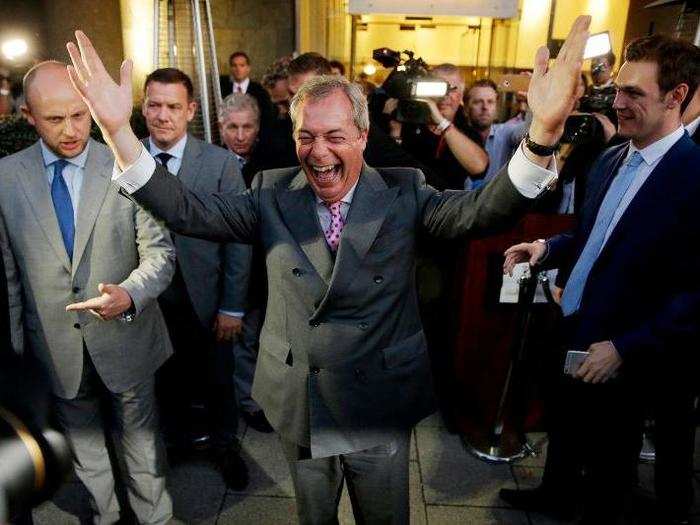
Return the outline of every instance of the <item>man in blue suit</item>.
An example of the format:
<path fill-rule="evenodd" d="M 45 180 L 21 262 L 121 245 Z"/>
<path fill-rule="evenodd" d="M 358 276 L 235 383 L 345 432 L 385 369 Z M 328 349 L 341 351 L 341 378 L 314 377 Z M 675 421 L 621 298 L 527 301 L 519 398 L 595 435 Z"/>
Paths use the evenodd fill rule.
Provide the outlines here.
<path fill-rule="evenodd" d="M 700 266 L 700 231 L 697 227 L 697 207 L 700 200 L 700 150 L 681 125 L 681 114 L 694 94 L 700 75 L 700 49 L 688 43 L 655 34 L 629 43 L 616 83 L 618 90 L 614 105 L 619 121 L 618 133 L 631 141 L 604 151 L 589 174 L 583 211 L 573 232 L 507 249 L 504 270 L 510 272 L 516 262 L 528 261 L 544 269 L 560 267 L 565 285 L 562 296 L 562 353 L 551 375 L 558 377 L 549 406 L 549 449 L 542 485 L 531 491 L 501 490 L 501 497 L 516 507 L 572 515 L 578 495 L 585 503 L 584 522 L 611 523 L 620 515 L 625 494 L 634 480 L 643 416 L 651 405 L 656 421 L 671 420 L 678 424 L 690 417 L 700 322 L 700 286 L 693 276 Z M 659 514 L 653 523 L 684 523 L 692 502 L 692 455 L 673 453 L 673 449 L 688 450 L 684 443 L 673 443 L 660 434 L 657 438 L 656 488 Z M 566 350 L 591 352 L 573 378 L 566 378 L 561 370 Z M 693 439 L 688 431 L 682 440 Z"/>

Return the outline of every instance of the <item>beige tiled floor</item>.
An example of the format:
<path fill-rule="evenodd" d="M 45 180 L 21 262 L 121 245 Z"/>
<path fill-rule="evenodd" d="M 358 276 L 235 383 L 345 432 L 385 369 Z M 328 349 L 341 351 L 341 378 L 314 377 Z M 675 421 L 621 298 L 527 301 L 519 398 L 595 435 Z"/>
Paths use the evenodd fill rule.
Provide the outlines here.
<path fill-rule="evenodd" d="M 438 416 L 431 416 L 416 427 L 412 442 L 410 469 L 411 522 L 416 525 L 482 524 L 547 525 L 559 523 L 540 515 L 523 513 L 509 508 L 498 499 L 498 490 L 503 487 L 530 487 L 538 485 L 544 463 L 544 455 L 527 459 L 514 466 L 485 464 L 468 454 L 457 436 L 449 433 Z M 296 524 L 296 512 L 291 481 L 277 438 L 242 427 L 243 455 L 250 471 L 250 483 L 245 492 L 237 493 L 227 490 L 216 470 L 206 461 L 189 461 L 171 468 L 168 485 L 174 502 L 174 511 L 178 523 L 256 525 Z M 34 512 L 36 525 L 57 525 L 86 523 L 87 497 L 83 488 L 76 480 L 66 484 L 51 502 L 46 503 Z M 354 525 L 349 499 L 345 492 L 340 502 L 339 519 L 341 525 Z M 652 472 L 648 465 L 640 468 L 643 490 L 651 490 Z M 700 500 L 700 487 L 696 491 Z M 700 523 L 700 514 L 695 519 Z"/>

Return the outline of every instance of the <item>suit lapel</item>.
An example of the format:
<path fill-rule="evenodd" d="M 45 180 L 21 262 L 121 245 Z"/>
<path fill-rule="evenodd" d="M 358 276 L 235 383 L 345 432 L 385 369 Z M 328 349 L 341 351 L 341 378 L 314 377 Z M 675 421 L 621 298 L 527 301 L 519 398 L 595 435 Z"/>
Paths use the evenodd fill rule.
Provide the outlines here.
<path fill-rule="evenodd" d="M 88 155 L 85 166 L 76 222 L 76 231 L 73 258 L 73 274 L 78 267 L 94 227 L 95 222 L 111 183 L 111 171 L 112 159 L 98 148 L 96 143 L 92 143 Z"/>
<path fill-rule="evenodd" d="M 638 228 L 644 218 L 649 216 L 649 210 L 658 209 L 660 196 L 669 188 L 669 177 L 673 177 L 674 166 L 679 162 L 679 158 L 688 146 L 694 147 L 691 140 L 686 134 L 674 144 L 658 163 L 627 207 L 613 230 L 598 259 L 602 259 L 615 243 L 624 237 L 625 231 L 632 226 Z"/>
<path fill-rule="evenodd" d="M 376 170 L 365 165 L 357 185 L 342 234 L 331 279 L 330 288 L 313 315 L 320 312 L 333 295 L 350 286 L 355 276 L 355 270 L 359 262 L 364 260 L 380 229 L 385 220 L 393 202 L 397 198 L 399 187 L 389 188 Z"/>
<path fill-rule="evenodd" d="M 70 272 L 71 266 L 60 231 L 51 196 L 44 166 L 40 143 L 36 142 L 28 151 L 21 162 L 24 168 L 25 172 L 19 175 L 20 182 L 31 208 L 37 219 L 49 242 L 63 266 Z"/>
<path fill-rule="evenodd" d="M 601 167 L 604 174 L 602 182 L 598 186 L 596 194 L 592 197 L 594 205 L 591 209 L 591 213 L 587 216 L 585 221 L 582 225 L 583 236 L 580 238 L 587 240 L 595 223 L 602 202 L 629 149 L 629 147 L 622 147 L 617 154 L 612 156 L 605 165 Z M 582 244 L 581 249 L 584 249 Z"/>
<path fill-rule="evenodd" d="M 324 282 L 329 286 L 333 267 L 333 261 L 320 225 L 316 208 L 316 199 L 303 171 L 299 170 L 287 189 L 282 190 L 277 193 L 277 198 L 283 219 L 297 243 Z"/>
<path fill-rule="evenodd" d="M 202 165 L 202 148 L 200 142 L 193 137 L 188 135 L 180 168 L 177 175 L 185 186 L 191 190 L 195 189 L 197 181 Z"/>

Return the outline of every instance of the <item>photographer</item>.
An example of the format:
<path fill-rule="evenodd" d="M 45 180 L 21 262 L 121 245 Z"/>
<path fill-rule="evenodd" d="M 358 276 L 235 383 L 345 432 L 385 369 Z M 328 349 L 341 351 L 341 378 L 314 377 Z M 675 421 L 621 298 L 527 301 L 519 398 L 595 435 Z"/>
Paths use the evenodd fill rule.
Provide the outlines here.
<path fill-rule="evenodd" d="M 470 176 L 481 177 L 489 165 L 489 158 L 482 145 L 481 137 L 469 126 L 462 107 L 462 98 L 464 91 L 464 82 L 458 68 L 451 64 L 443 64 L 431 69 L 431 75 L 448 83 L 447 95 L 435 101 L 431 99 L 422 99 L 430 108 L 430 122 L 426 124 L 414 124 L 404 123 L 401 129 L 402 145 L 424 163 L 432 168 L 438 175 L 432 180 L 428 179 L 427 183 L 440 190 L 449 189 L 464 189 L 465 180 Z"/>

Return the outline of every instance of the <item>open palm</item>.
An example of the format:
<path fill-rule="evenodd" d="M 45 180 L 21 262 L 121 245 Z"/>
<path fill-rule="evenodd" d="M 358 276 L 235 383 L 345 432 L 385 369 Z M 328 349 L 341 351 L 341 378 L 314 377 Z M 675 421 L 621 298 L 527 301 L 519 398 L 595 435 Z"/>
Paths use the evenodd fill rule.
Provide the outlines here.
<path fill-rule="evenodd" d="M 529 85 L 528 96 L 528 103 L 533 115 L 533 122 L 540 126 L 542 131 L 551 135 L 557 140 L 563 131 L 564 123 L 572 110 L 576 101 L 578 85 L 582 66 L 584 49 L 589 36 L 590 16 L 585 15 L 577 17 L 555 61 L 549 67 L 549 50 L 545 47 L 541 47 L 536 54 L 534 71 Z"/>
<path fill-rule="evenodd" d="M 101 60 L 89 39 L 82 31 L 75 31 L 77 45 L 71 42 L 66 45 L 73 65 L 68 67 L 69 75 L 75 88 L 80 94 L 88 106 L 93 117 L 106 136 L 112 136 L 129 123 L 133 103 L 131 77 L 132 65 L 131 60 L 126 60 L 122 63 L 120 71 L 120 84 L 116 83 L 107 72 Z"/>

